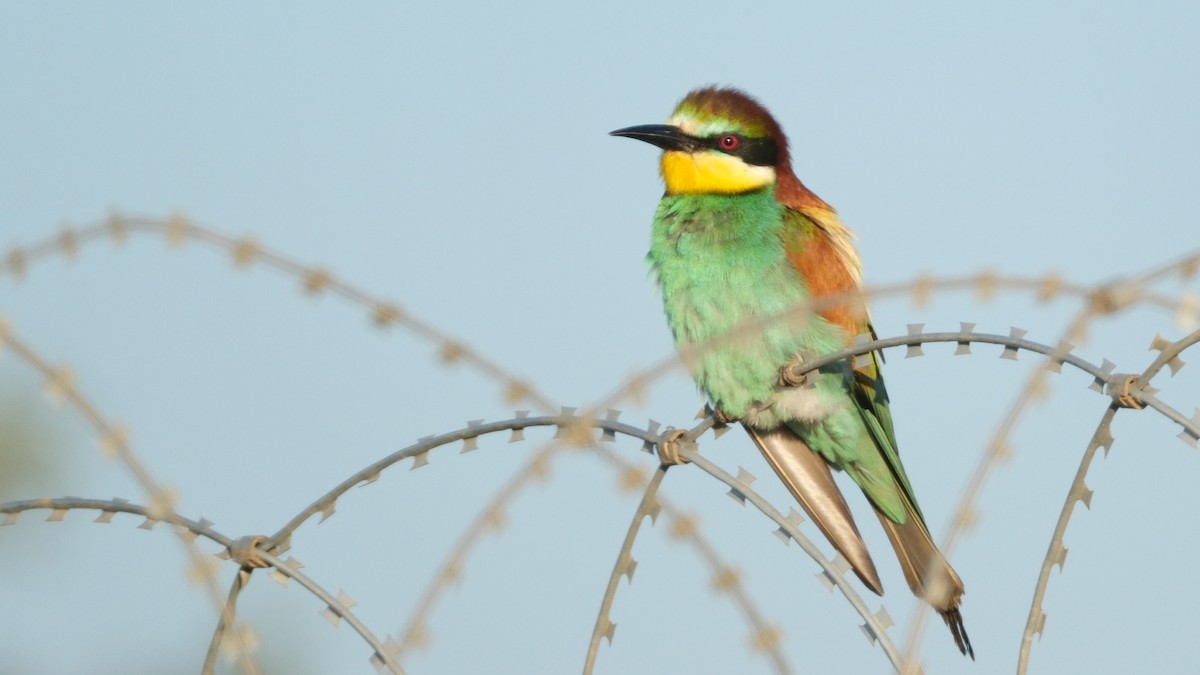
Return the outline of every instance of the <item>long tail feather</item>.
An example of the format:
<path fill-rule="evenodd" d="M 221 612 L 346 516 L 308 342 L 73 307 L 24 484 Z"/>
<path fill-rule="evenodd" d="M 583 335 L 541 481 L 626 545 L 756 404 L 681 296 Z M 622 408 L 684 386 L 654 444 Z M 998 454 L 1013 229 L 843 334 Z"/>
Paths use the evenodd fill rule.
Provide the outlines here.
<path fill-rule="evenodd" d="M 913 593 L 936 609 L 947 624 L 960 651 L 974 660 L 974 652 L 964 626 L 959 606 L 964 590 L 962 581 L 935 545 L 921 519 L 915 512 L 910 502 L 904 499 L 907 515 L 906 522 L 902 525 L 893 521 L 877 509 L 876 513 L 895 550 L 906 579 Z"/>
<path fill-rule="evenodd" d="M 883 594 L 883 589 L 878 574 L 842 494 L 833 480 L 829 464 L 819 455 L 808 447 L 796 434 L 785 428 L 764 431 L 743 425 L 768 462 L 821 531 L 845 558 L 865 585 L 877 594 Z"/>

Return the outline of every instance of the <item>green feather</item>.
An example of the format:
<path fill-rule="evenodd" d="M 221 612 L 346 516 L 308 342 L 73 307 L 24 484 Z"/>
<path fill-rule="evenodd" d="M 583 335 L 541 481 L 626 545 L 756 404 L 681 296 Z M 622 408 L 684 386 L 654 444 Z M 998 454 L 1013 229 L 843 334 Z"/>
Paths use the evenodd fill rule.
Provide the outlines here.
<path fill-rule="evenodd" d="M 904 502 L 916 503 L 898 454 L 882 380 L 852 370 L 847 362 L 833 364 L 810 376 L 804 388 L 786 390 L 778 385 L 780 370 L 800 354 L 821 355 L 843 348 L 851 340 L 844 330 L 813 313 L 798 319 L 770 322 L 764 327 L 745 328 L 786 312 L 810 299 L 808 288 L 787 257 L 787 248 L 805 240 L 796 229 L 814 225 L 802 215 L 779 204 L 770 188 L 737 195 L 668 195 L 658 204 L 648 261 L 661 287 L 668 324 L 699 386 L 722 412 L 763 430 L 786 425 L 835 466 L 846 471 L 883 513 L 900 524 L 906 521 Z"/>
<path fill-rule="evenodd" d="M 916 500 L 914 491 L 899 457 L 888 397 L 877 358 L 872 353 L 872 365 L 868 372 L 856 371 L 851 390 L 864 422 L 898 486 L 923 523 L 924 519 Z M 872 327 L 870 333 L 875 334 Z M 900 518 L 899 523 L 905 522 Z"/>

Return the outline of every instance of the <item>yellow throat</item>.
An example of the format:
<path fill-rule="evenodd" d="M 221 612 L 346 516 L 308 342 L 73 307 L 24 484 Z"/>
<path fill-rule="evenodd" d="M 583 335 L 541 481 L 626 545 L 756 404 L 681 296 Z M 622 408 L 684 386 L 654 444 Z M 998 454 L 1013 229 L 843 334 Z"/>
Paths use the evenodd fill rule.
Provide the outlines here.
<path fill-rule="evenodd" d="M 775 181 L 775 172 L 772 167 L 751 165 L 734 156 L 716 151 L 704 151 L 692 153 L 673 150 L 664 151 L 661 162 L 661 171 L 668 194 L 737 194 L 766 187 Z"/>

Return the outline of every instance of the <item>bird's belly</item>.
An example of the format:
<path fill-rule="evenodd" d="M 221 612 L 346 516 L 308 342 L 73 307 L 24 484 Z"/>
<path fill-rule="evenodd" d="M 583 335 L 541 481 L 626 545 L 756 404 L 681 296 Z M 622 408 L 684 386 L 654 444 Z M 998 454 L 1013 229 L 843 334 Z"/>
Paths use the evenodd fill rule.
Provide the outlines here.
<path fill-rule="evenodd" d="M 699 385 L 723 413 L 762 427 L 773 427 L 784 421 L 822 419 L 830 406 L 845 398 L 839 376 L 820 374 L 810 377 L 810 386 L 790 389 L 779 386 L 780 370 L 801 355 L 820 355 L 842 348 L 847 342 L 845 332 L 804 307 L 811 300 L 807 286 L 787 257 L 781 238 L 783 211 L 770 191 L 731 197 L 665 197 L 659 205 L 648 258 L 662 290 L 665 312 L 679 350 Z"/>
<path fill-rule="evenodd" d="M 811 374 L 803 387 L 785 387 L 780 384 L 781 370 L 799 358 L 808 358 L 840 348 L 845 343 L 840 331 L 812 313 L 800 312 L 799 316 L 787 316 L 788 307 L 802 307 L 807 298 L 803 293 L 794 291 L 774 294 L 763 290 L 725 286 L 716 293 L 695 287 L 674 297 L 676 301 L 667 303 L 677 345 L 696 381 L 723 413 L 761 428 L 771 428 L 788 421 L 809 424 L 821 420 L 841 406 L 840 385 L 835 374 Z"/>

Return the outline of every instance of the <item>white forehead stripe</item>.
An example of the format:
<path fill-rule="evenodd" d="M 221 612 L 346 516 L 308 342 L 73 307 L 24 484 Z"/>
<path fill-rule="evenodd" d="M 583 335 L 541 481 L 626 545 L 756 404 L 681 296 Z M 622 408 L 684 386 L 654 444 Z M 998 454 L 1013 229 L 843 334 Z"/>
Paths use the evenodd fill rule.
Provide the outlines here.
<path fill-rule="evenodd" d="M 692 136 L 701 137 L 706 137 L 713 136 L 728 130 L 727 126 L 719 122 L 711 121 L 705 124 L 686 114 L 682 113 L 677 113 L 671 116 L 667 123 L 679 128 L 685 133 Z"/>

